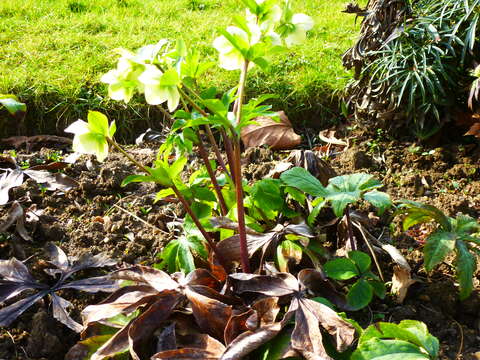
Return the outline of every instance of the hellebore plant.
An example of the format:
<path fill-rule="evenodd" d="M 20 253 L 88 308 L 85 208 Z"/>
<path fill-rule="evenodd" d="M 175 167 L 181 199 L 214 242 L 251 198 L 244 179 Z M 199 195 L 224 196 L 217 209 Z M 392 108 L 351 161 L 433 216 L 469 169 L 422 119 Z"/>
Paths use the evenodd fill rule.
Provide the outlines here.
<path fill-rule="evenodd" d="M 191 152 L 193 146 L 197 146 L 213 187 L 219 214 L 225 216 L 230 212 L 238 223 L 238 232 L 241 251 L 241 264 L 244 272 L 250 272 L 246 234 L 246 217 L 244 201 L 244 184 L 242 179 L 240 131 L 244 127 L 253 123 L 256 116 L 274 116 L 269 107 L 261 104 L 272 96 L 266 95 L 244 104 L 245 93 L 248 71 L 256 65 L 265 70 L 269 67 L 268 57 L 304 40 L 307 32 L 313 27 L 313 20 L 305 14 L 293 14 L 289 0 L 279 6 L 277 0 L 242 0 L 247 9 L 245 17 L 237 16 L 233 19 L 234 25 L 220 31 L 220 36 L 215 39 L 213 46 L 219 53 L 219 66 L 228 70 L 240 70 L 239 85 L 219 98 L 214 88 L 198 93 L 197 79 L 212 66 L 210 62 L 200 62 L 199 54 L 188 48 L 183 40 L 177 41 L 175 45 L 164 39 L 155 44 L 144 46 L 135 53 L 122 49 L 118 50 L 120 57 L 116 68 L 105 74 L 101 80 L 107 84 L 110 97 L 116 100 L 130 101 L 135 92 L 144 93 L 147 104 L 158 105 L 166 103 L 171 115 L 161 108 L 172 123 L 171 135 L 162 147 L 152 168 L 140 164 L 125 152 L 113 139 L 115 128 L 114 122 L 109 126 L 105 116 L 91 111 L 87 123 L 80 120 L 65 130 L 75 134 L 74 150 L 84 153 L 95 154 L 101 162 L 107 157 L 109 144 L 128 157 L 145 175 L 126 178 L 124 184 L 134 181 L 152 181 L 170 189 L 184 206 L 190 218 L 201 233 L 218 259 L 222 264 L 222 254 L 218 253 L 212 237 L 207 230 L 208 224 L 203 224 L 196 209 L 198 200 L 191 196 L 192 192 L 180 179 L 180 173 L 187 162 L 185 152 Z M 214 171 L 216 165 L 209 160 L 207 150 L 202 138 L 202 130 L 204 130 L 215 154 L 218 167 L 223 173 L 227 186 L 221 186 Z M 227 162 L 223 158 L 213 133 L 212 129 L 218 129 L 225 148 Z M 170 166 L 170 159 L 173 149 L 181 155 Z M 235 201 L 228 206 L 226 196 L 230 196 L 233 189 Z M 202 200 L 200 207 L 205 208 L 206 201 Z M 231 205 L 236 206 L 236 212 L 231 212 Z M 183 109 L 174 112 L 182 103 Z"/>

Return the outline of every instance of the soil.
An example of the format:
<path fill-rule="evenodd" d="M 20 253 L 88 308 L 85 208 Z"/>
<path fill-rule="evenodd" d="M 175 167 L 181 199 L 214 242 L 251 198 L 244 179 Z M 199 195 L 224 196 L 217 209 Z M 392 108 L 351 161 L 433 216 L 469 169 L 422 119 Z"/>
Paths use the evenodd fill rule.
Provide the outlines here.
<path fill-rule="evenodd" d="M 119 265 L 139 263 L 149 265 L 155 264 L 164 244 L 174 237 L 167 225 L 184 214 L 178 203 L 166 201 L 154 202 L 155 194 L 160 188 L 152 184 L 132 184 L 121 188 L 122 179 L 136 171 L 120 154 L 112 153 L 104 164 L 98 164 L 91 156 L 83 156 L 63 172 L 78 181 L 79 187 L 66 192 L 45 192 L 31 179 L 10 191 L 10 200 L 20 200 L 25 209 L 35 203 L 40 220 L 26 225 L 33 242 L 25 242 L 11 229 L 0 238 L 0 259 L 7 259 L 13 256 L 23 258 L 36 276 L 44 258 L 42 248 L 48 242 L 55 242 L 69 255 L 104 252 L 119 261 Z M 374 175 L 385 184 L 385 189 L 395 200 L 404 198 L 424 202 L 438 207 L 450 215 L 462 212 L 476 218 L 480 218 L 480 146 L 478 142 L 465 143 L 464 139 L 431 145 L 396 141 L 376 132 L 344 130 L 341 136 L 351 144 L 347 150 L 324 158 L 338 174 L 357 172 L 367 172 Z M 405 256 L 413 270 L 416 283 L 410 287 L 407 298 L 402 305 L 389 298 L 385 301 L 376 301 L 367 309 L 351 315 L 364 326 L 381 319 L 398 322 L 403 319 L 417 319 L 426 323 L 433 334 L 441 341 L 441 359 L 480 359 L 480 271 L 476 273 L 474 294 L 462 303 L 458 299 L 453 266 L 448 261 L 428 275 L 423 268 L 422 242 L 399 231 L 399 226 L 389 227 L 377 227 L 373 235 L 384 234 Z M 77 335 L 51 317 L 48 302 L 39 302 L 17 319 L 10 328 L 0 330 L 0 359 L 63 359 L 66 352 L 78 339 Z M 285 159 L 290 152 L 275 152 L 262 148 L 246 150 L 244 164 L 244 177 L 248 180 L 263 178 L 273 169 L 280 159 Z M 100 302 L 104 294 L 86 295 L 71 291 L 61 294 L 75 305 L 71 312 L 73 319 L 80 321 L 80 312 L 86 305 Z M 129 152 L 146 164 L 152 164 L 158 144 L 128 147 Z M 17 163 L 26 160 L 39 162 L 46 161 L 52 149 L 43 148 L 36 152 L 18 151 Z M 393 264 L 386 257 L 381 257 L 387 281 L 391 278 Z M 8 212 L 9 205 L 0 208 L 0 221 Z M 388 216 L 384 216 L 379 223 L 388 225 Z"/>

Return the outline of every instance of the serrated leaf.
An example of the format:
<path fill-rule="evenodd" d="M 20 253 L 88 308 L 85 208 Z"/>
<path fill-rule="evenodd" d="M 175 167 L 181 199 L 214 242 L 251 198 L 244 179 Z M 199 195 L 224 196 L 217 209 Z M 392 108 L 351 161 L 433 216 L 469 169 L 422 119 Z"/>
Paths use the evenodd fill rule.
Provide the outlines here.
<path fill-rule="evenodd" d="M 260 207 L 261 209 L 265 208 L 274 211 L 278 211 L 282 209 L 284 205 L 284 199 L 283 192 L 281 188 L 281 181 L 276 179 L 264 179 L 256 182 L 252 187 L 250 192 L 252 196 L 256 206 Z"/>
<path fill-rule="evenodd" d="M 379 210 L 380 215 L 384 213 L 387 209 L 391 207 L 392 203 L 390 197 L 387 193 L 378 191 L 379 190 L 375 190 L 368 192 L 363 195 L 364 199 L 371 203 L 371 204 Z"/>
<path fill-rule="evenodd" d="M 470 252 L 467 245 L 462 241 L 457 241 L 456 246 L 457 251 L 456 266 L 456 272 L 460 287 L 460 291 L 459 295 L 461 300 L 464 300 L 469 297 L 473 289 L 473 276 L 477 267 L 476 261 L 476 257 Z"/>
<path fill-rule="evenodd" d="M 327 276 L 334 279 L 339 280 L 347 280 L 360 275 L 359 271 L 352 260 L 345 258 L 339 258 L 329 261 L 324 264 L 324 270 Z"/>
<path fill-rule="evenodd" d="M 456 234 L 440 230 L 438 230 L 429 235 L 426 240 L 426 244 L 424 248 L 425 263 L 425 267 L 427 271 L 431 271 L 435 266 L 442 262 L 449 253 L 454 250 L 456 238 Z"/>
<path fill-rule="evenodd" d="M 376 338 L 374 338 L 360 345 L 357 350 L 352 355 L 351 359 L 354 360 L 420 360 L 429 359 L 429 356 L 421 351 L 418 347 L 408 342 L 400 340 L 383 340 Z"/>

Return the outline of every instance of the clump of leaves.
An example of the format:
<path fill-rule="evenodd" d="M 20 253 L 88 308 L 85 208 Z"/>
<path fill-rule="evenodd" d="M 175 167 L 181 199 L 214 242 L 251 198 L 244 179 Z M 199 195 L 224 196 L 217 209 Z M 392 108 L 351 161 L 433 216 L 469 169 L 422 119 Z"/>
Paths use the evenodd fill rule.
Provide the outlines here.
<path fill-rule="evenodd" d="M 281 180 L 287 185 L 298 189 L 310 195 L 317 197 L 315 207 L 311 214 L 309 220 L 313 220 L 321 209 L 330 202 L 334 212 L 337 217 L 341 217 L 344 213 L 347 206 L 363 200 L 370 202 L 381 214 L 392 205 L 391 200 L 388 194 L 377 190 L 383 186 L 378 180 L 374 179 L 372 175 L 363 173 L 352 174 L 334 177 L 330 179 L 326 188 L 312 175 L 305 169 L 300 167 L 296 167 L 284 172 L 281 176 Z"/>
<path fill-rule="evenodd" d="M 362 334 L 359 340 L 358 348 L 352 355 L 351 360 L 368 360 L 388 358 L 393 359 L 418 360 L 423 359 L 437 359 L 439 351 L 439 340 L 429 333 L 425 324 L 419 321 L 409 320 L 404 320 L 397 324 L 382 322 L 377 323 L 368 327 Z"/>
<path fill-rule="evenodd" d="M 399 214 L 407 214 L 403 221 L 403 227 L 404 231 L 418 224 L 434 221 L 438 224 L 438 228 L 427 237 L 424 249 L 425 267 L 427 271 L 431 271 L 447 257 L 450 253 L 455 253 L 456 259 L 456 272 L 460 288 L 460 299 L 465 299 L 469 297 L 473 289 L 473 282 L 472 278 L 476 269 L 476 254 L 480 254 L 479 246 L 480 244 L 480 238 L 478 234 L 480 231 L 480 225 L 478 221 L 467 215 L 459 214 L 454 218 L 447 216 L 440 210 L 433 206 L 407 200 L 401 200 Z"/>
<path fill-rule="evenodd" d="M 156 359 L 240 359 L 274 338 L 294 319 L 295 323 L 290 344 L 292 351 L 312 359 L 330 359 L 323 345 L 323 331 L 331 335 L 338 351 L 343 351 L 353 343 L 355 328 L 329 307 L 311 298 L 310 294 L 323 295 L 326 278 L 317 270 L 303 269 L 296 278 L 287 272 L 266 276 L 238 273 L 230 276 L 226 294 L 219 293 L 222 285 L 211 273 L 203 269 L 194 270 L 187 276 L 177 273 L 170 276 L 162 271 L 142 266 L 134 266 L 116 272 L 111 276 L 117 279 L 128 280 L 130 284 L 121 288 L 100 304 L 87 307 L 83 313 L 87 329 L 83 334 L 93 334 L 99 322 L 112 327 L 112 320 L 122 315 L 129 320 L 107 337 L 102 333 L 81 341 L 77 346 L 90 351 L 92 360 L 100 360 L 128 350 L 133 359 L 151 358 Z M 192 339 L 181 348 L 176 348 L 181 342 L 182 334 L 189 333 L 193 329 L 204 338 L 202 347 Z M 290 305 L 281 320 L 277 320 L 281 308 L 280 302 Z M 159 346 L 153 348 L 149 345 L 155 342 L 155 334 L 160 328 L 162 334 L 159 338 Z M 165 340 L 166 333 L 170 333 L 167 347 Z M 140 308 L 144 309 L 141 314 L 135 313 Z"/>
<path fill-rule="evenodd" d="M 49 244 L 46 249 L 50 259 L 48 262 L 55 267 L 43 270 L 55 280 L 53 285 L 44 284 L 36 281 L 22 262 L 14 258 L 7 260 L 0 260 L 0 302 L 4 302 L 28 290 L 34 290 L 34 294 L 6 306 L 0 310 L 0 326 L 8 326 L 20 315 L 38 301 L 48 295 L 53 309 L 53 316 L 69 328 L 77 332 L 82 331 L 82 326 L 70 317 L 67 310 L 73 304 L 55 293 L 64 289 L 74 289 L 92 293 L 101 291 L 112 292 L 118 288 L 117 282 L 108 276 L 93 277 L 79 280 L 70 280 L 76 272 L 89 268 L 95 268 L 116 265 L 115 261 L 102 254 L 92 255 L 88 253 L 78 258 L 69 258 L 60 248 L 53 244 Z"/>
<path fill-rule="evenodd" d="M 385 296 L 386 291 L 385 286 L 375 274 L 370 271 L 371 265 L 371 258 L 366 254 L 359 251 L 350 251 L 347 258 L 339 258 L 329 261 L 324 264 L 324 270 L 327 276 L 336 280 L 344 281 L 359 277 L 349 288 L 347 296 L 348 303 L 353 310 L 358 310 L 368 305 L 372 299 L 374 294 L 382 300 Z"/>

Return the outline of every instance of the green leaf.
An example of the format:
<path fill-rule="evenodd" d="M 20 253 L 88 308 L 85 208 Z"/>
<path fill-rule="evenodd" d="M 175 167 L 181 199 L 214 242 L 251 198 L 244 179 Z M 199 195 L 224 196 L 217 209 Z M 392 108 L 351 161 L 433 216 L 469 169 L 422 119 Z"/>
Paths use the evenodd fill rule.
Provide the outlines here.
<path fill-rule="evenodd" d="M 89 111 L 88 114 L 88 125 L 90 129 L 91 132 L 96 133 L 102 135 L 106 137 L 109 137 L 110 133 L 109 129 L 108 118 L 103 114 L 99 112 L 95 111 Z"/>
<path fill-rule="evenodd" d="M 129 175 L 122 181 L 121 186 L 124 187 L 127 185 L 131 183 L 146 182 L 154 182 L 155 180 L 152 176 L 140 175 Z"/>
<path fill-rule="evenodd" d="M 420 360 L 429 359 L 429 356 L 421 351 L 418 347 L 408 342 L 400 340 L 381 340 L 377 338 L 374 338 L 361 344 L 351 357 L 352 360 Z"/>
<path fill-rule="evenodd" d="M 172 188 L 165 188 L 167 189 L 163 189 L 158 192 L 157 193 L 154 202 L 157 202 L 167 197 L 175 194 L 175 193 Z"/>
<path fill-rule="evenodd" d="M 180 237 L 168 243 L 163 251 L 160 256 L 162 260 L 160 266 L 167 268 L 169 272 L 183 271 L 187 274 L 195 269 L 194 259 L 192 251 L 198 247 L 198 244 L 192 243 L 190 239 L 192 238 L 184 236 L 180 236 Z"/>
<path fill-rule="evenodd" d="M 306 198 L 305 194 L 293 187 L 287 186 L 284 188 L 284 192 L 287 194 L 288 194 L 296 201 L 301 205 L 304 205 L 306 200 Z"/>
<path fill-rule="evenodd" d="M 456 264 L 456 271 L 457 277 L 459 281 L 460 293 L 459 295 L 461 300 L 464 300 L 469 297 L 473 289 L 473 281 L 472 279 L 477 267 L 476 261 L 476 257 L 470 252 L 467 245 L 462 241 L 457 241 L 456 246 L 457 253 Z"/>
<path fill-rule="evenodd" d="M 303 255 L 303 251 L 301 246 L 294 242 L 289 240 L 286 240 L 281 242 L 277 248 L 277 259 L 280 272 L 288 272 L 289 270 L 288 266 L 290 261 L 295 264 L 299 264 L 301 260 Z"/>
<path fill-rule="evenodd" d="M 84 340 L 79 341 L 75 346 L 80 350 L 75 358 L 75 359 L 80 360 L 86 360 L 90 359 L 93 354 L 104 344 L 111 338 L 112 338 L 113 334 L 107 335 L 100 335 L 92 336 Z M 120 350 L 119 353 L 123 352 L 125 350 Z"/>
<path fill-rule="evenodd" d="M 295 167 L 283 173 L 280 178 L 287 185 L 298 189 L 304 192 L 313 196 L 318 196 L 325 197 L 327 194 L 326 190 L 317 178 L 312 175 L 306 169 L 299 167 Z"/>
<path fill-rule="evenodd" d="M 339 217 L 343 216 L 346 206 L 350 204 L 354 203 L 359 200 L 361 194 L 359 190 L 354 192 L 336 193 L 330 193 L 325 199 L 331 202 L 332 206 L 335 216 Z"/>
<path fill-rule="evenodd" d="M 192 186 L 190 190 L 191 190 L 194 198 L 200 200 L 212 202 L 216 202 L 216 197 L 214 192 L 205 187 L 203 187 L 196 185 L 198 186 Z"/>
<path fill-rule="evenodd" d="M 174 179 L 181 173 L 185 166 L 188 160 L 186 157 L 183 156 L 178 159 L 170 166 L 169 173 L 171 179 Z"/>
<path fill-rule="evenodd" d="M 364 194 L 363 197 L 366 201 L 370 202 L 374 207 L 378 208 L 379 212 L 380 215 L 384 213 L 387 209 L 391 207 L 392 203 L 392 202 L 389 195 L 384 192 L 381 192 L 377 190 L 373 190 Z"/>
<path fill-rule="evenodd" d="M 438 339 L 434 336 L 430 334 L 426 325 L 422 322 L 414 320 L 402 320 L 397 326 L 402 329 L 407 331 L 414 336 L 414 339 L 410 341 L 422 347 L 430 354 L 432 358 L 436 358 L 438 355 L 440 347 Z"/>
<path fill-rule="evenodd" d="M 339 280 L 347 280 L 360 275 L 358 270 L 353 261 L 347 258 L 337 258 L 339 259 L 330 260 L 324 264 L 324 270 L 327 276 L 334 279 Z"/>
<path fill-rule="evenodd" d="M 347 295 L 347 302 L 354 310 L 358 310 L 368 305 L 371 301 L 373 297 L 373 289 L 371 285 L 364 279 L 360 279 L 351 287 Z"/>
<path fill-rule="evenodd" d="M 281 181 L 277 179 L 262 179 L 264 180 L 257 181 L 252 187 L 250 192 L 252 196 L 256 206 L 262 209 L 266 209 L 274 211 L 278 211 L 282 209 L 284 205 L 284 198 L 283 191 L 281 187 Z"/>
<path fill-rule="evenodd" d="M 366 272 L 370 269 L 371 263 L 371 259 L 369 255 L 363 252 L 359 251 L 350 251 L 348 254 L 348 258 L 353 261 L 358 268 L 360 272 L 360 274 L 362 274 Z"/>
<path fill-rule="evenodd" d="M 401 211 L 405 212 L 410 215 L 411 213 L 411 218 L 407 217 L 404 221 L 403 227 L 404 231 L 413 226 L 417 224 L 426 222 L 432 219 L 439 223 L 445 231 L 451 231 L 452 228 L 450 220 L 442 211 L 433 206 L 421 203 L 403 199 L 400 202 Z"/>
<path fill-rule="evenodd" d="M 425 263 L 425 267 L 427 271 L 431 271 L 435 266 L 442 262 L 449 253 L 454 250 L 456 238 L 456 234 L 440 230 L 438 230 L 429 235 L 426 240 L 426 244 L 424 248 Z"/>
<path fill-rule="evenodd" d="M 19 101 L 18 98 L 14 95 L 10 95 L 0 94 L 0 105 L 3 105 L 11 115 L 15 115 L 23 113 L 25 113 L 27 108 L 26 109 L 26 104 Z"/>
<path fill-rule="evenodd" d="M 372 280 L 368 280 L 368 282 L 372 287 L 374 293 L 378 298 L 383 299 L 385 298 L 386 294 L 386 288 L 384 283 L 380 281 Z"/>
<path fill-rule="evenodd" d="M 160 79 L 160 86 L 170 87 L 172 86 L 176 86 L 181 83 L 179 82 L 181 81 L 179 76 L 176 70 L 172 68 L 164 72 Z"/>

